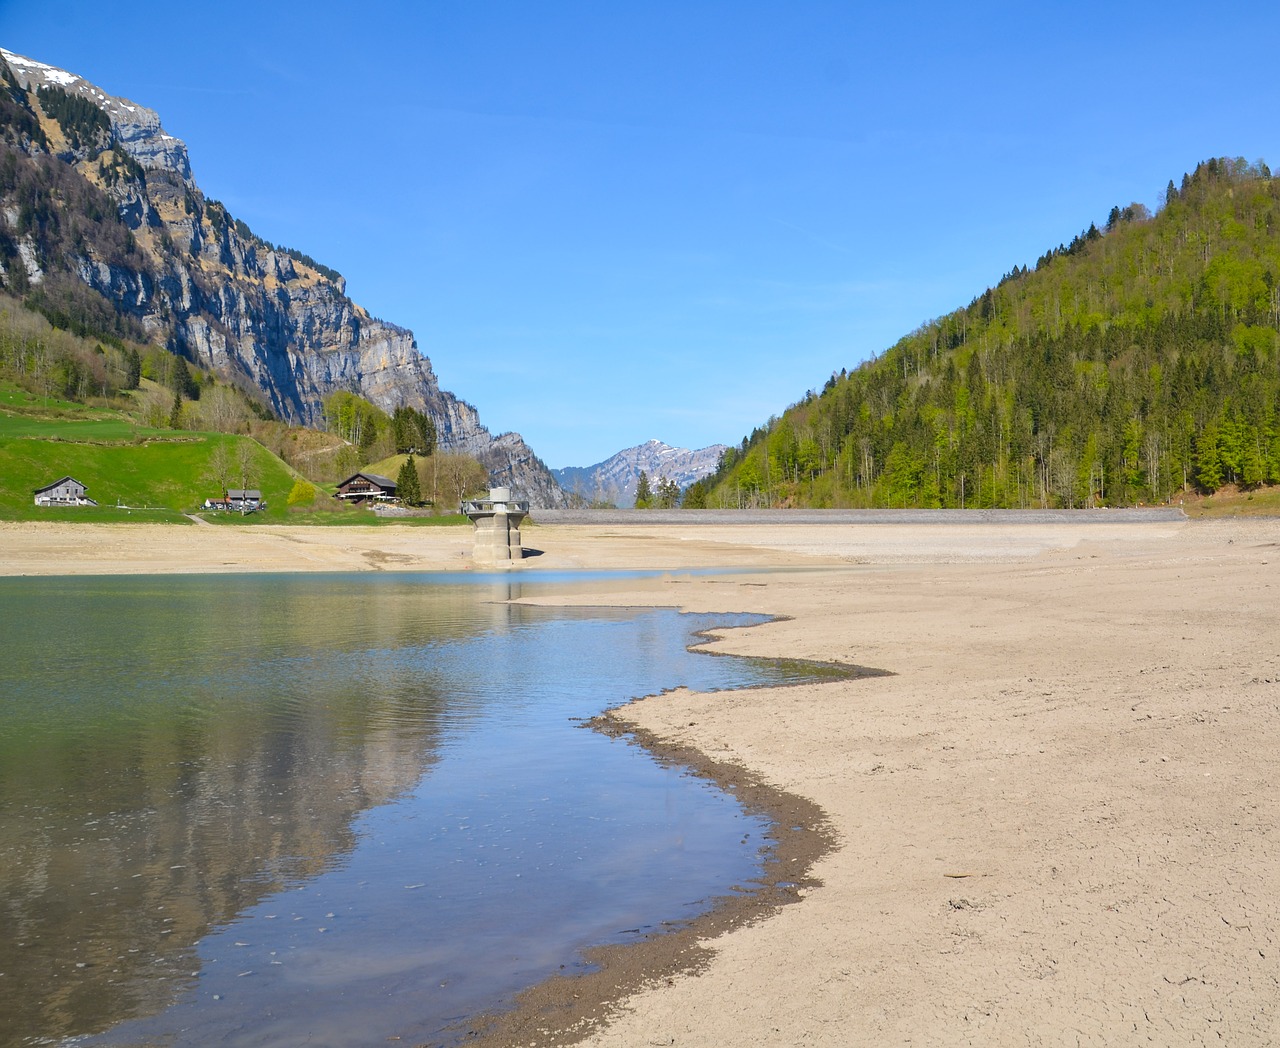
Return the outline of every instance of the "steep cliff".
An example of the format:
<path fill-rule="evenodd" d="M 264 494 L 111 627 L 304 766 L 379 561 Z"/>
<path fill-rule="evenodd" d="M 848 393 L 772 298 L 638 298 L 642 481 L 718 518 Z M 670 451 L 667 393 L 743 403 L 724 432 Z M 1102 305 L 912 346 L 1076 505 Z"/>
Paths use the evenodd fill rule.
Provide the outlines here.
<path fill-rule="evenodd" d="M 323 397 L 338 389 L 352 390 L 389 412 L 404 404 L 426 412 L 435 421 L 442 448 L 474 454 L 491 469 L 495 483 L 508 484 L 540 506 L 560 506 L 566 498 L 547 469 L 517 433 L 494 436 L 481 424 L 476 408 L 441 389 L 428 359 L 419 350 L 411 330 L 374 318 L 346 295 L 343 276 L 302 253 L 266 242 L 198 189 L 184 143 L 165 132 L 155 111 L 107 94 L 75 74 L 0 49 L 0 267 L 6 287 L 24 294 L 33 288 L 73 310 L 93 311 L 99 306 L 85 288 L 98 293 L 118 314 L 122 333 L 144 337 L 258 394 L 281 419 L 306 425 L 320 422 Z"/>

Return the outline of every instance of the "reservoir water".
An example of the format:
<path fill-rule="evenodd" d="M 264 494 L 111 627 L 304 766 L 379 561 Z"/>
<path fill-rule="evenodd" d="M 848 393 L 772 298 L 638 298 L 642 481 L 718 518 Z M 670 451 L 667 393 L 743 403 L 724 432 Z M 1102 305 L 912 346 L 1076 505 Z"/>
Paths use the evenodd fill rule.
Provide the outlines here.
<path fill-rule="evenodd" d="M 241 1045 L 455 1043 L 465 1036 L 467 1016 L 508 1005 L 520 989 L 581 964 L 584 947 L 627 940 L 697 915 L 760 872 L 766 825 L 729 795 L 680 769 L 660 765 L 638 747 L 582 727 L 581 721 L 628 699 L 681 685 L 705 691 L 796 680 L 812 670 L 688 652 L 697 630 L 758 621 L 742 616 L 687 616 L 668 610 L 541 609 L 509 603 L 509 597 L 586 586 L 598 593 L 611 579 L 522 574 L 517 584 L 509 576 L 333 575 L 0 579 L 4 658 L 0 664 L 0 1044 Z"/>

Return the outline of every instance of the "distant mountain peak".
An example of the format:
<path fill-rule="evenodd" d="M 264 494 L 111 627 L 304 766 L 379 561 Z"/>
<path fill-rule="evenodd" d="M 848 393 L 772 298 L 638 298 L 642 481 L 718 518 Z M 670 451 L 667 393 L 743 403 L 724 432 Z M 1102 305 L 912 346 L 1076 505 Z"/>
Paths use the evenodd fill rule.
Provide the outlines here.
<path fill-rule="evenodd" d="M 43 87 L 60 89 L 89 101 L 106 115 L 112 126 L 112 144 L 117 144 L 146 170 L 163 170 L 172 172 L 194 187 L 186 143 L 163 130 L 158 113 L 130 100 L 110 95 L 79 75 L 1 48 L 0 54 L 24 89 L 34 92 Z"/>
<path fill-rule="evenodd" d="M 640 473 L 645 472 L 653 485 L 663 479 L 674 481 L 681 489 L 715 472 L 726 446 L 718 444 L 696 450 L 676 447 L 652 437 L 644 443 L 621 451 L 602 462 L 591 466 L 551 470 L 563 490 L 588 502 L 607 502 L 622 508 L 633 507 Z"/>
<path fill-rule="evenodd" d="M 85 81 L 78 75 L 15 53 L 0 47 L 0 54 L 16 72 L 25 72 L 29 76 L 40 77 L 45 83 L 54 83 L 65 86 Z"/>

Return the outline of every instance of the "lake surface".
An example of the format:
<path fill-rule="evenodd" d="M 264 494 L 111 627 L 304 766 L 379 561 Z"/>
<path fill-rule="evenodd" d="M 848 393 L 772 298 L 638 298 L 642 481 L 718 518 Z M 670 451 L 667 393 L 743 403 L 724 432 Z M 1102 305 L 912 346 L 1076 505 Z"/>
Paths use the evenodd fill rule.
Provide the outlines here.
<path fill-rule="evenodd" d="M 801 679 L 811 669 L 687 652 L 695 630 L 759 620 L 748 616 L 686 616 L 667 610 L 539 609 L 505 603 L 513 595 L 609 586 L 609 578 L 523 574 L 517 583 L 508 576 L 350 575 L 0 579 L 0 617 L 5 643 L 0 675 L 0 1044 L 361 1045 L 387 1042 L 451 1044 L 465 1036 L 467 1015 L 504 1006 L 524 987 L 580 965 L 584 946 L 622 941 L 697 915 L 760 872 L 766 825 L 731 796 L 629 744 L 581 727 L 581 721 L 628 699 L 680 685 L 713 690 Z"/>

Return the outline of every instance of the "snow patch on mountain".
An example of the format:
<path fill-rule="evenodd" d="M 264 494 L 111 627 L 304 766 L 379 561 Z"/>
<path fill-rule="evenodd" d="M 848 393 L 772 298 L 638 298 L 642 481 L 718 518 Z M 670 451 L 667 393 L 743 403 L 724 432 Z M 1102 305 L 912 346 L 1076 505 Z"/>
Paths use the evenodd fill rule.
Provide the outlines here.
<path fill-rule="evenodd" d="M 715 471 L 726 446 L 719 444 L 696 450 L 674 447 L 656 439 L 652 439 L 642 444 L 619 452 L 602 462 L 591 466 L 563 468 L 551 471 L 563 490 L 589 503 L 610 504 L 624 509 L 634 506 L 640 472 L 646 473 L 653 489 L 663 479 L 673 481 L 682 489 Z"/>

